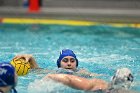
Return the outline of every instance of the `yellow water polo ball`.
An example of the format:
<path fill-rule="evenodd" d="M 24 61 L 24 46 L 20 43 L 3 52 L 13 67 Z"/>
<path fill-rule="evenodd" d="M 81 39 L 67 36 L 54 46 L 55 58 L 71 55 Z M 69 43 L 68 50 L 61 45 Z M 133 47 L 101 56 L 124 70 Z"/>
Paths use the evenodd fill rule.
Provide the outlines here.
<path fill-rule="evenodd" d="M 10 63 L 14 66 L 18 76 L 23 76 L 27 74 L 28 74 L 29 70 L 30 72 L 31 66 L 30 68 L 30 63 L 25 61 L 26 60 L 21 58 L 19 59 L 13 59 Z"/>

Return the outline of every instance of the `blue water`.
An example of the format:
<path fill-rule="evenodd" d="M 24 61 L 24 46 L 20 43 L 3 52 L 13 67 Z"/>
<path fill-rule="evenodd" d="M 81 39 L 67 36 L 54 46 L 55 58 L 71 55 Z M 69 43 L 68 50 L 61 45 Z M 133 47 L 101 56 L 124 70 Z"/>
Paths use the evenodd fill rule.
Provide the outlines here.
<path fill-rule="evenodd" d="M 134 75 L 134 81 L 132 89 L 140 92 L 140 64 L 139 65 L 140 59 L 140 29 L 136 28 L 124 27 L 118 28 L 104 25 L 96 26 L 77 26 L 55 25 L 27 25 L 21 24 L 23 25 L 7 24 L 0 24 L 0 61 L 10 61 L 15 55 L 20 54 L 33 54 L 36 60 L 40 67 L 49 69 L 54 70 L 52 69 L 57 69 L 56 65 L 56 61 L 58 57 L 60 50 L 67 48 L 69 48 L 73 50 L 77 56 L 79 60 L 79 68 L 84 68 L 92 72 L 106 75 L 103 77 L 99 77 L 109 82 L 111 77 L 114 73 L 116 69 L 123 67 L 127 67 L 131 69 Z M 61 84 L 57 84 L 51 81 L 44 83 L 40 83 L 39 80 L 46 75 L 45 71 L 41 73 L 39 72 L 32 72 L 25 76 L 19 77 L 18 82 L 17 89 L 19 93 L 75 93 L 84 93 L 84 91 L 76 90 L 65 86 Z"/>

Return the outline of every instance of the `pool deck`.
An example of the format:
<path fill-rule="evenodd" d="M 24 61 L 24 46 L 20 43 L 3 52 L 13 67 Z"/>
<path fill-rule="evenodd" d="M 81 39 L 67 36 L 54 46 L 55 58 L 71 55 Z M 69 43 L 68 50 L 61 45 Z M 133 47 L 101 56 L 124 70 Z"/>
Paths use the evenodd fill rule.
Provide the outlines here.
<path fill-rule="evenodd" d="M 0 18 L 10 17 L 11 18 L 32 18 L 49 19 L 58 19 L 75 20 L 83 20 L 87 21 L 102 22 L 109 22 L 126 23 L 140 23 L 140 9 L 120 9 L 100 8 L 76 8 L 62 7 L 49 7 L 44 8 L 44 7 L 39 10 L 41 11 L 35 12 L 30 12 L 29 13 L 28 8 L 18 7 L 0 7 Z"/>

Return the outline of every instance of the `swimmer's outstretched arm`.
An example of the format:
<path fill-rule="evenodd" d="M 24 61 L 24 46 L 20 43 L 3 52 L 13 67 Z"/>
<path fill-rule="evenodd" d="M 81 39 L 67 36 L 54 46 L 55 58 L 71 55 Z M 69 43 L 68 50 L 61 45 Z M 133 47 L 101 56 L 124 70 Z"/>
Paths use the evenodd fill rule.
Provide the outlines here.
<path fill-rule="evenodd" d="M 73 88 L 82 90 L 95 91 L 101 89 L 102 90 L 107 89 L 108 85 L 109 84 L 104 81 L 100 79 L 88 79 L 72 75 L 64 74 L 50 74 L 48 75 L 44 78 L 42 79 L 50 78 L 51 79 L 59 82 L 69 86 Z"/>
<path fill-rule="evenodd" d="M 12 59 L 18 59 L 22 58 L 26 60 L 26 62 L 29 62 L 31 67 L 31 69 L 39 68 L 39 67 L 36 61 L 35 62 L 35 58 L 30 54 L 19 54 L 21 55 L 17 55 Z"/>

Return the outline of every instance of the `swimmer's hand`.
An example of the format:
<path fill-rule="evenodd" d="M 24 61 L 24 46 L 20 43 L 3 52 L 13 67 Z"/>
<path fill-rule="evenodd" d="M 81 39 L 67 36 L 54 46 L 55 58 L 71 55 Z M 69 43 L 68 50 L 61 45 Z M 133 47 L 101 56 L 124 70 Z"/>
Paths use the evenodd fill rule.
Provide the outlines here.
<path fill-rule="evenodd" d="M 31 54 L 19 54 L 21 55 L 16 55 L 13 59 L 17 60 L 15 59 L 22 59 L 20 58 L 25 59 L 25 61 L 30 63 L 31 69 L 38 68 L 39 68 L 34 58 Z"/>
<path fill-rule="evenodd" d="M 17 55 L 13 58 L 16 60 L 17 59 L 25 59 L 26 62 L 28 62 L 32 60 L 33 59 L 34 59 L 32 55 L 30 54 L 19 54 L 21 55 Z"/>

